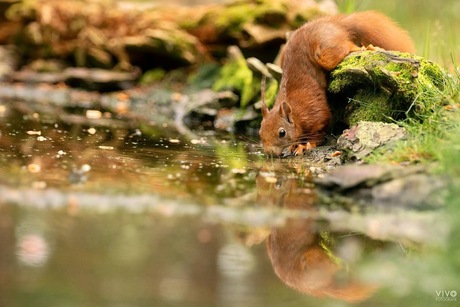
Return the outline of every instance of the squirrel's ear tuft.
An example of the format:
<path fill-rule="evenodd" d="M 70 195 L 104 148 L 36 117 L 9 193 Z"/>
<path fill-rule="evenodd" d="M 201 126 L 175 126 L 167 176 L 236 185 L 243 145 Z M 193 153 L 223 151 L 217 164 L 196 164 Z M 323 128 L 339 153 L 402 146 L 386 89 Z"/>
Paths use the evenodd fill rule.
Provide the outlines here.
<path fill-rule="evenodd" d="M 262 113 L 263 118 L 267 117 L 268 113 L 269 113 L 268 107 L 265 100 L 265 92 L 266 76 L 264 75 L 262 76 L 261 85 L 261 91 Z"/>
<path fill-rule="evenodd" d="M 281 106 L 280 111 L 280 115 L 286 119 L 289 123 L 293 123 L 292 112 L 292 110 L 290 106 L 287 102 L 284 101 Z"/>
<path fill-rule="evenodd" d="M 265 102 L 262 102 L 262 107 L 261 109 L 262 113 L 262 117 L 265 118 L 268 116 L 269 112 L 267 105 L 266 106 Z"/>

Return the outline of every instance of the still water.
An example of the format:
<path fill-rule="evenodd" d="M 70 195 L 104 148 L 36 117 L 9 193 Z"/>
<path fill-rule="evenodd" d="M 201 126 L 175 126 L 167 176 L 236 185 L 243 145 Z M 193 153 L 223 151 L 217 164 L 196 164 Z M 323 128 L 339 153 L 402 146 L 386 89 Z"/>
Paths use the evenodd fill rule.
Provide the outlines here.
<path fill-rule="evenodd" d="M 460 291 L 457 274 L 451 270 L 445 239 L 448 231 L 442 210 L 434 211 L 383 210 L 364 206 L 344 206 L 326 201 L 312 181 L 324 171 L 302 159 L 267 159 L 255 142 L 203 131 L 194 138 L 147 138 L 136 128 L 116 119 L 96 121 L 88 120 L 88 114 L 74 117 L 49 117 L 25 110 L 19 103 L 13 108 L 1 104 L 0 130 L 0 306 L 345 306 L 351 303 L 364 306 L 446 306 L 456 303 L 456 291 Z"/>

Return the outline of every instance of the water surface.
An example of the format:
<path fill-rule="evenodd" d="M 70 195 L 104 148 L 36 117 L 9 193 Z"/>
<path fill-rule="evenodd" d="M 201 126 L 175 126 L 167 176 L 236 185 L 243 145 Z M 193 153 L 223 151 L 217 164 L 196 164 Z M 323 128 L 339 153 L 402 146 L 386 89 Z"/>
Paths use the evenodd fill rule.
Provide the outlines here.
<path fill-rule="evenodd" d="M 340 306 L 353 302 L 366 306 L 378 306 L 415 304 L 428 306 L 439 302 L 441 290 L 459 290 L 456 276 L 450 269 L 444 240 L 448 229 L 442 211 L 373 208 L 369 206 L 331 203 L 317 190 L 312 180 L 324 170 L 300 158 L 278 160 L 265 158 L 256 143 L 230 135 L 218 135 L 213 132 L 199 132 L 193 139 L 147 137 L 134 126 L 103 114 L 95 122 L 89 113 L 53 117 L 29 111 L 20 102 L 0 104 L 0 306 Z"/>

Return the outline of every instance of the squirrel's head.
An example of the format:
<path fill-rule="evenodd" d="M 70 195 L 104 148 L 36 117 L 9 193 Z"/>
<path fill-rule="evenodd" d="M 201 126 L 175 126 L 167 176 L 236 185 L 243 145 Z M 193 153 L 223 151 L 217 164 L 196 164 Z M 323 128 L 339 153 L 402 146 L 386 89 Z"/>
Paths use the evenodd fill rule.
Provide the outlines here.
<path fill-rule="evenodd" d="M 272 156 L 288 156 L 291 152 L 290 147 L 296 143 L 297 139 L 295 126 L 291 107 L 287 102 L 283 102 L 269 111 L 265 103 L 263 101 L 262 108 L 262 114 L 263 118 L 259 132 L 259 136 L 265 153 Z"/>
<path fill-rule="evenodd" d="M 291 152 L 291 146 L 295 144 L 297 140 L 294 121 L 291 107 L 285 100 L 281 103 L 276 103 L 273 109 L 269 110 L 265 100 L 265 87 L 266 77 L 263 75 L 261 86 L 262 114 L 262 120 L 259 132 L 259 136 L 262 143 L 263 149 L 266 154 L 272 156 L 288 156 Z M 284 98 L 278 96 L 276 100 Z"/>

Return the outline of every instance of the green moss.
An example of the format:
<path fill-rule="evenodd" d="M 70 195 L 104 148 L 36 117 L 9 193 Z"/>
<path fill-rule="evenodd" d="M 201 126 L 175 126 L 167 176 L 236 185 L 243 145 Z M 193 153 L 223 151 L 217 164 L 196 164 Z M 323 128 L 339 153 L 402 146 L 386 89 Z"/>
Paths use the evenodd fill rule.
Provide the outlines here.
<path fill-rule="evenodd" d="M 213 87 L 214 90 L 217 91 L 229 89 L 235 90 L 241 94 L 241 104 L 244 105 L 248 103 L 248 100 L 251 95 L 252 91 L 250 87 L 252 83 L 252 73 L 245 63 L 244 59 L 235 59 L 231 60 L 223 66 L 220 73 L 220 77 L 215 83 Z"/>
<path fill-rule="evenodd" d="M 260 93 L 260 88 L 261 78 L 254 75 L 252 71 L 248 67 L 244 58 L 238 50 L 222 68 L 220 72 L 220 76 L 212 88 L 216 91 L 230 89 L 236 91 L 240 96 L 240 106 L 244 108 Z"/>
<path fill-rule="evenodd" d="M 267 104 L 270 108 L 273 106 L 277 96 L 279 84 L 278 83 L 275 79 L 271 79 L 268 81 L 268 85 L 265 92 L 265 100 Z"/>
<path fill-rule="evenodd" d="M 250 4 L 246 4 L 244 5 L 239 5 L 231 6 L 226 9 L 223 14 L 219 15 L 215 20 L 216 26 L 220 29 L 226 29 L 230 31 L 234 31 L 240 28 L 241 25 L 247 22 L 254 20 L 255 16 L 255 6 Z"/>
<path fill-rule="evenodd" d="M 228 62 L 221 68 L 219 77 L 214 84 L 213 90 L 217 91 L 226 90 L 234 90 L 240 97 L 240 105 L 243 109 L 252 102 L 254 102 L 260 97 L 261 83 L 261 76 L 252 72 L 248 66 L 245 59 L 239 51 L 237 52 L 234 50 L 230 52 L 234 54 L 229 57 Z M 265 99 L 268 106 L 273 106 L 278 90 L 278 82 L 274 79 L 271 78 L 267 80 L 267 84 L 265 90 Z"/>
<path fill-rule="evenodd" d="M 389 102 L 388 96 L 383 93 L 370 95 L 365 92 L 361 92 L 356 94 L 354 98 L 350 100 L 346 108 L 347 109 L 346 116 L 347 120 L 345 122 L 350 125 L 354 125 L 363 120 L 367 121 L 386 122 L 392 121 L 389 119 L 393 113 L 387 111 L 392 108 Z"/>
<path fill-rule="evenodd" d="M 446 133 L 452 130 L 453 124 L 453 114 L 457 113 L 460 88 L 460 81 L 449 74 L 438 65 L 420 57 L 404 53 L 367 51 L 352 54 L 343 60 L 332 73 L 328 91 L 349 99 L 344 112 L 336 112 L 342 121 L 352 125 L 362 120 L 394 122 L 405 127 L 409 135 L 406 140 L 398 142 L 393 148 L 391 152 L 386 149 L 377 150 L 365 159 L 369 162 L 386 161 L 398 161 L 423 162 L 439 160 L 439 148 L 445 146 Z M 332 107 L 340 108 L 340 102 Z"/>
<path fill-rule="evenodd" d="M 187 82 L 190 88 L 194 90 L 206 89 L 207 88 L 212 88 L 214 84 L 220 75 L 220 65 L 213 63 L 207 63 L 200 66 L 197 71 L 193 73 L 187 78 Z"/>
<path fill-rule="evenodd" d="M 149 70 L 143 74 L 141 78 L 140 79 L 139 83 L 142 84 L 146 85 L 147 84 L 151 84 L 161 80 L 166 76 L 166 71 L 160 68 L 156 68 L 156 69 Z"/>
<path fill-rule="evenodd" d="M 331 74 L 331 81 L 327 90 L 333 93 L 346 93 L 351 100 L 365 102 L 352 104 L 356 108 L 363 108 L 363 110 L 355 110 L 347 113 L 354 118 L 347 118 L 346 122 L 352 123 L 361 120 L 375 120 L 376 118 L 399 119 L 406 116 L 422 118 L 433 111 L 433 109 L 445 104 L 444 96 L 452 95 L 451 91 L 446 91 L 449 87 L 445 83 L 452 83 L 451 77 L 437 65 L 418 56 L 396 52 L 365 51 L 365 52 L 354 53 L 344 59 Z M 381 114 L 371 114 L 375 111 Z"/>
<path fill-rule="evenodd" d="M 325 14 L 322 12 L 316 7 L 310 9 L 298 11 L 294 16 L 292 20 L 292 24 L 293 28 L 297 28 L 301 26 L 307 22 L 308 21 L 318 17 Z"/>
<path fill-rule="evenodd" d="M 260 0 L 255 2 L 251 1 L 238 1 L 228 5 L 215 19 L 215 23 L 218 28 L 225 29 L 232 31 L 239 31 L 245 23 L 254 22 L 267 24 L 271 26 L 275 26 L 285 21 L 286 9 L 285 5 L 283 5 L 282 1 L 264 0 Z M 208 16 L 211 18 L 216 16 Z"/>

